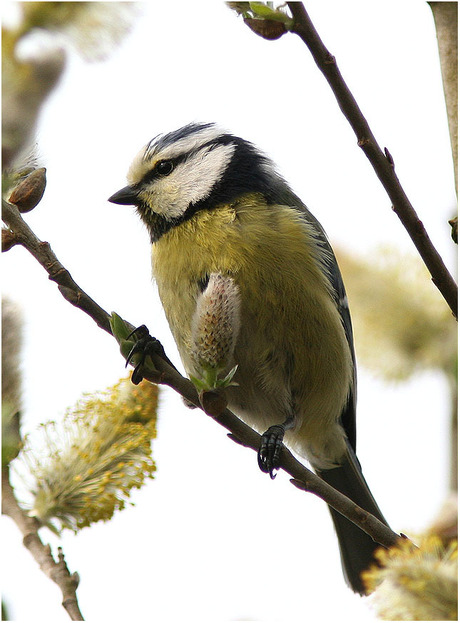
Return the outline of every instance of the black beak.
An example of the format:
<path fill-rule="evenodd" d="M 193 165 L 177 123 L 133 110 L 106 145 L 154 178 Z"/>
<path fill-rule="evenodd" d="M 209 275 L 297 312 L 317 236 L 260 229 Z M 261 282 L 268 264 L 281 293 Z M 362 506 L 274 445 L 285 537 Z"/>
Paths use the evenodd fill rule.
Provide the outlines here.
<path fill-rule="evenodd" d="M 138 191 L 131 186 L 126 186 L 111 196 L 108 201 L 116 204 L 125 205 L 136 205 L 138 201 Z"/>

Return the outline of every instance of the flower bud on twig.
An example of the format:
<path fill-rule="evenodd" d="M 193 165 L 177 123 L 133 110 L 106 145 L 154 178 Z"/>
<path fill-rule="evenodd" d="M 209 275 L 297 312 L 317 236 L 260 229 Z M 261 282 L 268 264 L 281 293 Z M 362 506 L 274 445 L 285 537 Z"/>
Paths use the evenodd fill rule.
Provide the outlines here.
<path fill-rule="evenodd" d="M 30 211 L 38 205 L 42 198 L 46 187 L 46 168 L 38 168 L 31 173 L 16 186 L 9 197 L 9 202 L 17 206 L 18 209 L 22 214 Z"/>
<path fill-rule="evenodd" d="M 232 277 L 218 273 L 212 273 L 209 279 L 208 285 L 198 298 L 195 313 L 192 320 L 192 354 L 197 372 L 202 376 L 205 384 L 198 389 L 209 389 L 222 386 L 222 381 L 226 385 L 230 384 L 231 378 L 218 379 L 219 373 L 230 367 L 240 326 L 240 300 L 238 287 Z M 233 369 L 230 376 L 237 370 Z M 192 378 L 194 382 L 198 379 Z"/>
<path fill-rule="evenodd" d="M 292 19 L 284 10 L 284 5 L 275 7 L 273 2 L 226 2 L 227 6 L 238 14 L 242 16 L 245 23 L 254 33 L 268 40 L 276 40 L 289 31 L 293 23 Z"/>
<path fill-rule="evenodd" d="M 278 39 L 288 31 L 286 27 L 282 22 L 253 18 L 244 18 L 244 23 L 256 34 L 267 40 L 274 40 Z"/>

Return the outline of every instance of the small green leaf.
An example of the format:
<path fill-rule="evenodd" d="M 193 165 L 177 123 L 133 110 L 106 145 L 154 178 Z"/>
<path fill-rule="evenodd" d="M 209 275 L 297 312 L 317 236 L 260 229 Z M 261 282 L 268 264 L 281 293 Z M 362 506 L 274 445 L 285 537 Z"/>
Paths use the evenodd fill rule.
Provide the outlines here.
<path fill-rule="evenodd" d="M 257 16 L 267 18 L 272 18 L 273 14 L 277 12 L 273 8 L 273 3 L 255 2 L 249 2 L 249 6 L 253 13 Z"/>
<path fill-rule="evenodd" d="M 209 369 L 202 368 L 202 377 L 196 377 L 192 375 L 188 376 L 198 391 L 211 391 L 217 389 L 224 389 L 231 386 L 237 386 L 238 384 L 232 381 L 238 367 L 236 364 L 223 379 L 218 379 L 219 370 L 215 368 L 207 368 Z"/>
<path fill-rule="evenodd" d="M 197 390 L 198 392 L 203 391 L 209 390 L 209 389 L 205 381 L 196 377 L 192 375 L 189 376 L 190 380 L 191 381 Z"/>
<path fill-rule="evenodd" d="M 278 21 L 283 23 L 287 25 L 291 23 L 292 19 L 287 14 L 282 11 L 278 9 L 274 9 L 272 1 L 268 3 L 258 2 L 249 2 L 250 9 L 255 17 L 272 21 Z"/>
<path fill-rule="evenodd" d="M 229 372 L 221 382 L 223 387 L 234 386 L 238 386 L 238 383 L 234 382 L 232 382 L 232 380 L 237 370 L 238 366 L 239 365 L 235 365 Z"/>
<path fill-rule="evenodd" d="M 114 312 L 112 312 L 110 319 L 110 324 L 113 336 L 115 337 L 118 343 L 120 343 L 128 337 L 131 332 L 131 328 L 119 315 Z"/>

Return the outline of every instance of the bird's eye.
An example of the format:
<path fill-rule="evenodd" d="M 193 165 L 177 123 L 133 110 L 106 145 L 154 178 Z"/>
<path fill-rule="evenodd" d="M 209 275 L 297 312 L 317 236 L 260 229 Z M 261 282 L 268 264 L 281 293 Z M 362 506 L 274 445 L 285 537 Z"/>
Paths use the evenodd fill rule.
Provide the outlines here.
<path fill-rule="evenodd" d="M 174 167 L 174 163 L 170 160 L 162 160 L 157 163 L 155 167 L 155 172 L 162 176 L 166 176 L 168 175 L 173 171 Z"/>

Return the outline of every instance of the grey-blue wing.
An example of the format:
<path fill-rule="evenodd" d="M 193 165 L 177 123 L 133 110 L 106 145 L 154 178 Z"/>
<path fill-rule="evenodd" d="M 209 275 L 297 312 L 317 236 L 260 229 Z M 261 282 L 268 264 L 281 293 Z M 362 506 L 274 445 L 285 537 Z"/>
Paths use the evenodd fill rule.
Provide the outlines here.
<path fill-rule="evenodd" d="M 317 233 L 317 238 L 319 246 L 324 250 L 323 257 L 323 263 L 332 288 L 334 300 L 341 318 L 353 361 L 353 379 L 349 397 L 341 416 L 342 425 L 347 435 L 351 447 L 356 450 L 356 363 L 354 349 L 352 323 L 345 288 L 335 255 L 329 242 L 326 234 L 320 223 L 303 204 L 300 209 L 304 217 L 314 228 Z"/>

